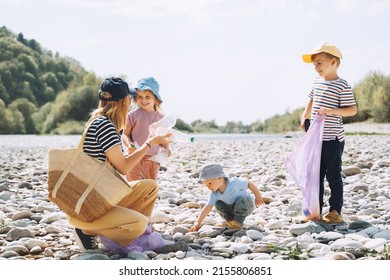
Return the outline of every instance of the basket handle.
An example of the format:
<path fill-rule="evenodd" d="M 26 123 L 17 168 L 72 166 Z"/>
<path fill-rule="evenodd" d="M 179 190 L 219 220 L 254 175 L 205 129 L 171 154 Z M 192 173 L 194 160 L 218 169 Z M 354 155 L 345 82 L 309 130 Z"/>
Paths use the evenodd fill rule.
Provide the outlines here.
<path fill-rule="evenodd" d="M 107 159 L 104 165 L 103 163 L 96 173 L 93 178 L 94 178 L 87 188 L 83 193 L 78 200 L 76 204 L 75 211 L 78 215 L 80 213 L 81 209 L 82 206 L 90 192 L 92 191 L 95 186 L 97 182 L 100 178 L 105 169 L 108 165 L 108 162 Z"/>
<path fill-rule="evenodd" d="M 58 190 L 66 177 L 68 174 L 71 168 L 74 164 L 79 154 L 81 153 L 86 136 L 89 128 L 93 122 L 97 117 L 92 120 L 91 121 L 85 129 L 83 133 L 82 137 L 78 145 L 76 150 L 72 156 L 73 157 L 69 160 L 60 177 L 53 189 L 52 193 L 52 197 L 55 198 Z M 106 159 L 106 164 L 108 161 L 106 157 Z"/>

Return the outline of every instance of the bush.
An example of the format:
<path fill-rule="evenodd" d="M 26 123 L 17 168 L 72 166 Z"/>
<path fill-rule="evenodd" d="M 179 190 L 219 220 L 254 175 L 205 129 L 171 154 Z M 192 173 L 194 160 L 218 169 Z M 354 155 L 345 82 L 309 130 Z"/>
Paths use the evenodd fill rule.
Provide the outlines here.
<path fill-rule="evenodd" d="M 59 124 L 52 132 L 52 134 L 64 135 L 81 134 L 83 133 L 85 126 L 85 122 L 75 121 L 66 121 L 66 122 Z"/>

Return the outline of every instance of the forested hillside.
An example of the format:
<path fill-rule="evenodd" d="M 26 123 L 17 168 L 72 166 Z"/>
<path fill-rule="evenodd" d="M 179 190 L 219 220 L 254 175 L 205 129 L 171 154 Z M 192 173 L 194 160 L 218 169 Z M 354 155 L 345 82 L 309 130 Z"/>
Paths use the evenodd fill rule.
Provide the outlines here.
<path fill-rule="evenodd" d="M 1 27 L 0 33 L 0 134 L 13 134 L 36 133 L 40 134 L 53 133 L 79 132 L 91 109 L 96 107 L 97 101 L 96 89 L 102 81 L 92 73 L 88 73 L 78 62 L 71 58 L 61 56 L 45 49 L 34 39 L 27 39 L 21 34 L 15 35 L 5 27 Z"/>
<path fill-rule="evenodd" d="M 67 57 L 61 57 L 58 53 L 54 54 L 40 45 L 35 39 L 26 39 L 22 33 L 15 34 L 5 27 L 0 27 L 0 134 L 80 134 L 91 110 L 96 107 L 98 100 L 96 92 L 102 80 L 93 73 L 87 71 L 74 59 Z M 355 117 L 344 118 L 345 122 L 350 122 L 371 120 L 375 122 L 390 122 L 390 76 L 386 76 L 379 72 L 370 72 L 353 89 L 358 106 L 358 113 Z M 298 108 L 290 112 L 276 115 L 265 120 L 260 120 L 248 125 L 238 122 L 231 121 L 222 126 L 218 126 L 214 121 L 194 120 L 190 125 L 179 119 L 175 128 L 197 133 L 281 133 L 300 129 L 299 124 L 303 108 Z"/>

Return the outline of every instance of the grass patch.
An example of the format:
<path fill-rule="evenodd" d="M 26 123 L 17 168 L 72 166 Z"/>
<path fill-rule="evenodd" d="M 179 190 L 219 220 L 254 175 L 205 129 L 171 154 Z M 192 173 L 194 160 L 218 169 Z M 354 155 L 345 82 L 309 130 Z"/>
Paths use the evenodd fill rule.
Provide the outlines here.
<path fill-rule="evenodd" d="M 390 133 L 386 133 L 370 132 L 347 132 L 344 134 L 348 135 L 365 136 L 389 136 L 390 134 Z"/>
<path fill-rule="evenodd" d="M 293 246 L 288 246 L 284 247 L 279 245 L 273 244 L 269 244 L 269 248 L 274 252 L 280 255 L 285 257 L 285 259 L 292 260 L 309 260 L 311 256 L 310 254 L 312 250 L 304 250 L 300 248 L 299 247 L 298 243 L 297 243 Z M 371 250 L 367 249 L 363 250 L 363 253 L 365 257 L 369 257 L 373 258 L 377 260 L 390 260 L 390 244 L 386 244 L 383 251 L 379 252 L 375 250 Z M 359 258 L 355 259 L 358 260 Z"/>

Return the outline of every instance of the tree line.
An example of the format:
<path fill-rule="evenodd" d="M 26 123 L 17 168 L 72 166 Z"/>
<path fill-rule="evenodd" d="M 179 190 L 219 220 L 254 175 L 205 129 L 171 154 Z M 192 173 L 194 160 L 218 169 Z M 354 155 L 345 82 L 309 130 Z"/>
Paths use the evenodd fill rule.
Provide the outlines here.
<path fill-rule="evenodd" d="M 44 48 L 34 39 L 26 39 L 22 33 L 15 34 L 3 26 L 0 31 L 0 134 L 79 134 L 83 131 L 84 125 L 92 109 L 96 107 L 98 100 L 96 90 L 103 79 L 84 69 L 78 61 L 68 57 L 63 57 Z M 263 121 L 258 120 L 248 125 L 238 122 L 229 121 L 224 125 L 217 125 L 215 120 L 207 121 L 198 119 L 188 124 L 179 118 L 175 128 L 193 133 L 279 133 L 300 130 L 300 117 L 304 108 L 297 108 L 291 112 L 275 115 Z M 390 76 L 386 76 L 379 72 L 370 72 L 364 79 L 353 88 L 358 107 L 358 113 L 355 117 L 344 118 L 345 123 L 370 120 L 376 122 L 390 122 Z"/>

